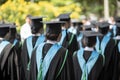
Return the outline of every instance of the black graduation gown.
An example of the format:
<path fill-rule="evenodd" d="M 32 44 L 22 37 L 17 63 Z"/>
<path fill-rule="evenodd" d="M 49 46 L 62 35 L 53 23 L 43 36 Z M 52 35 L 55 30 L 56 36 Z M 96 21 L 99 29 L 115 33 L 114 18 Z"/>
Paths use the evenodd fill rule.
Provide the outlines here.
<path fill-rule="evenodd" d="M 99 80 L 99 77 L 103 67 L 103 59 L 102 55 L 99 55 L 99 56 L 93 67 L 88 75 L 88 80 Z M 76 53 L 73 57 L 74 71 L 75 79 L 73 80 L 81 80 L 82 75 L 82 71 L 79 64 L 77 56 L 77 55 Z M 86 61 L 88 60 L 92 52 L 90 51 L 84 51 L 83 56 Z"/>
<path fill-rule="evenodd" d="M 116 80 L 116 77 L 113 75 L 117 74 L 113 71 L 116 71 L 114 70 L 116 66 L 115 62 L 116 64 L 116 54 L 115 50 L 116 52 L 115 45 L 115 41 L 112 39 L 111 38 L 106 46 L 104 53 L 105 59 L 105 61 L 103 69 L 101 73 L 101 75 L 99 79 L 100 80 Z M 100 42 L 102 39 L 101 37 Z"/>
<path fill-rule="evenodd" d="M 67 32 L 66 30 L 66 36 L 63 41 L 62 46 L 65 48 L 67 48 L 70 54 L 73 55 L 73 53 L 79 49 L 79 45 L 78 44 L 76 35 L 70 32 Z M 71 38 L 73 34 L 73 38 L 70 44 L 69 43 L 71 39 Z"/>
<path fill-rule="evenodd" d="M 19 80 L 19 72 L 18 61 L 17 54 L 14 48 L 13 46 L 12 48 L 12 44 L 8 44 L 3 50 L 1 54 L 0 55 L 0 80 Z"/>
<path fill-rule="evenodd" d="M 120 53 L 118 49 L 118 44 L 120 40 L 120 39 L 115 39 L 116 47 L 115 46 L 115 51 L 114 55 L 115 53 L 114 59 L 115 63 L 114 64 L 114 73 L 113 78 L 116 80 L 120 80 Z"/>
<path fill-rule="evenodd" d="M 50 64 L 49 68 L 45 77 L 45 80 L 74 80 L 73 70 L 73 66 L 72 59 L 69 53 L 68 52 L 67 58 L 65 62 L 64 66 L 60 74 L 56 79 L 56 77 L 61 67 L 65 56 L 66 50 L 66 49 L 62 47 L 62 49 L 61 47 L 55 55 Z M 37 76 L 38 72 L 37 71 L 36 56 L 36 51 L 37 50 L 33 51 L 33 54 L 31 60 L 30 75 L 30 80 L 37 80 Z M 49 50 L 52 45 L 53 44 L 48 44 L 50 43 L 46 44 L 45 45 L 43 48 L 43 57 L 45 57 L 47 51 Z"/>
<path fill-rule="evenodd" d="M 30 59 L 28 53 L 26 42 L 26 38 L 23 44 L 21 55 L 21 80 L 29 80 L 29 72 L 28 68 L 29 68 Z M 34 36 L 32 39 L 33 44 L 32 42 L 34 48 L 36 42 L 38 38 L 38 36 Z"/>

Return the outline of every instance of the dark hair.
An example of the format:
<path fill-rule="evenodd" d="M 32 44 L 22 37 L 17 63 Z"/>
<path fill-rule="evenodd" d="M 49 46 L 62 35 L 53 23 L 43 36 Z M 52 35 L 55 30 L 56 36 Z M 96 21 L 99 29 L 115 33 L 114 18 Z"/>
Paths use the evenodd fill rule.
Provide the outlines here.
<path fill-rule="evenodd" d="M 88 46 L 89 47 L 93 47 L 96 43 L 96 37 L 83 37 L 82 41 L 83 47 Z"/>
<path fill-rule="evenodd" d="M 107 28 L 99 29 L 99 32 L 103 34 L 103 35 L 107 34 L 108 30 L 109 32 L 109 27 L 105 27 Z"/>
<path fill-rule="evenodd" d="M 57 41 L 59 34 L 52 34 L 46 33 L 46 37 L 48 40 Z"/>

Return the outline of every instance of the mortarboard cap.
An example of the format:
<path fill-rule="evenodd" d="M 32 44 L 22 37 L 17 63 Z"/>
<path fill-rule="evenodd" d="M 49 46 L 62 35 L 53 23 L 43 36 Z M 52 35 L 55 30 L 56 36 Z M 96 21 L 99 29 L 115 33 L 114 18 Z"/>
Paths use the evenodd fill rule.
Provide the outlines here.
<path fill-rule="evenodd" d="M 102 34 L 106 34 L 109 30 L 110 23 L 109 23 L 105 21 L 103 22 L 99 22 L 98 24 L 99 30 Z"/>
<path fill-rule="evenodd" d="M 17 33 L 16 26 L 15 24 L 11 24 L 10 26 L 10 30 L 11 34 L 16 34 Z"/>
<path fill-rule="evenodd" d="M 43 24 L 42 20 L 43 22 L 43 17 L 30 17 L 31 21 L 31 29 L 33 34 L 35 34 L 39 32 L 40 28 L 43 28 Z"/>
<path fill-rule="evenodd" d="M 110 25 L 111 24 L 106 21 L 103 22 L 101 22 L 97 23 L 99 28 L 109 28 Z"/>
<path fill-rule="evenodd" d="M 83 30 L 91 30 L 91 28 L 94 28 L 94 25 L 90 24 L 91 25 L 85 25 L 81 26 L 83 27 Z"/>
<path fill-rule="evenodd" d="M 95 45 L 96 41 L 96 37 L 98 36 L 102 36 L 103 35 L 99 32 L 91 31 L 80 31 L 82 35 L 83 33 L 83 37 L 82 41 L 84 46 L 86 46 L 91 47 Z"/>
<path fill-rule="evenodd" d="M 79 26 L 83 24 L 83 23 L 76 19 L 72 19 L 71 21 L 73 25 L 73 26 L 77 26 L 75 25 Z"/>
<path fill-rule="evenodd" d="M 62 21 L 53 21 L 55 22 L 51 21 L 53 22 L 48 22 L 44 23 L 46 24 L 46 33 L 51 34 L 59 34 L 61 31 L 61 24 L 66 23 Z"/>
<path fill-rule="evenodd" d="M 91 31 L 79 31 L 84 35 L 82 36 L 88 37 L 101 36 L 103 35 L 99 32 Z"/>
<path fill-rule="evenodd" d="M 59 18 L 60 21 L 70 21 L 71 17 L 70 19 L 70 14 L 72 13 L 63 13 L 65 14 L 61 14 L 56 18 Z"/>
<path fill-rule="evenodd" d="M 9 28 L 11 24 L 0 24 L 0 37 L 2 37 L 2 38 L 9 32 Z"/>
<path fill-rule="evenodd" d="M 114 17 L 115 21 L 115 22 L 119 22 L 120 24 L 120 17 Z"/>

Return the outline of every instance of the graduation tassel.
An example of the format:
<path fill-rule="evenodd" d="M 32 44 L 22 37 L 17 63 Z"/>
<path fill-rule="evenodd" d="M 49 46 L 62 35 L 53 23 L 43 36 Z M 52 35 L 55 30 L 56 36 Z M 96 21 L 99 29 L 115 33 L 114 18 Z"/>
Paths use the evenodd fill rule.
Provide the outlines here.
<path fill-rule="evenodd" d="M 37 80 L 42 80 L 42 65 L 41 63 L 40 67 L 37 78 Z"/>
<path fill-rule="evenodd" d="M 30 59 L 29 62 L 27 66 L 27 69 L 29 72 L 30 68 Z"/>

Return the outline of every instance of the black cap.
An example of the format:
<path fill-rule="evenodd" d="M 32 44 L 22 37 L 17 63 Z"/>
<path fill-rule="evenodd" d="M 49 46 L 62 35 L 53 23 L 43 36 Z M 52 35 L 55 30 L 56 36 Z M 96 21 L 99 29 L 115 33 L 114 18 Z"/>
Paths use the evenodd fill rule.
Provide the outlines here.
<path fill-rule="evenodd" d="M 54 21 L 55 22 L 51 21 L 53 22 L 46 22 L 46 33 L 51 34 L 59 34 L 61 31 L 61 24 L 66 23 L 62 21 L 56 21 L 58 22 Z"/>
<path fill-rule="evenodd" d="M 17 33 L 16 26 L 15 24 L 11 24 L 10 27 L 10 33 L 12 34 L 16 34 Z"/>
<path fill-rule="evenodd" d="M 91 31 L 79 31 L 84 35 L 82 36 L 88 37 L 101 36 L 103 35 L 99 32 Z"/>
<path fill-rule="evenodd" d="M 81 26 L 83 27 L 83 30 L 91 30 L 91 28 L 94 28 L 94 25 L 90 24 L 91 25 L 85 25 Z"/>
<path fill-rule="evenodd" d="M 98 24 L 99 30 L 102 34 L 106 34 L 109 30 L 110 23 L 109 23 L 105 21 L 103 22 L 99 22 Z"/>
<path fill-rule="evenodd" d="M 74 26 L 78 25 L 77 26 L 83 25 L 83 23 L 76 19 L 72 19 L 71 22 L 73 25 Z"/>
<path fill-rule="evenodd" d="M 42 20 L 43 22 L 43 17 L 30 17 L 31 21 L 31 26 L 32 34 L 35 34 L 39 32 L 40 28 L 43 28 L 43 24 Z"/>
<path fill-rule="evenodd" d="M 11 24 L 0 24 L 0 37 L 4 38 L 5 35 L 9 32 L 9 28 Z"/>
<path fill-rule="evenodd" d="M 111 24 L 106 21 L 97 23 L 99 27 L 100 28 L 109 28 L 110 25 Z"/>
<path fill-rule="evenodd" d="M 119 22 L 120 24 L 120 17 L 116 17 L 118 16 L 114 17 L 115 21 L 115 22 Z"/>
<path fill-rule="evenodd" d="M 95 45 L 96 41 L 96 37 L 98 36 L 102 36 L 102 34 L 98 32 L 92 31 L 81 31 L 81 32 L 83 35 L 82 44 L 83 42 L 83 48 L 84 46 L 93 47 Z"/>
<path fill-rule="evenodd" d="M 70 21 L 71 17 L 70 19 L 70 14 L 72 13 L 63 13 L 65 14 L 60 14 L 57 18 L 61 19 L 59 20 L 62 21 Z"/>

